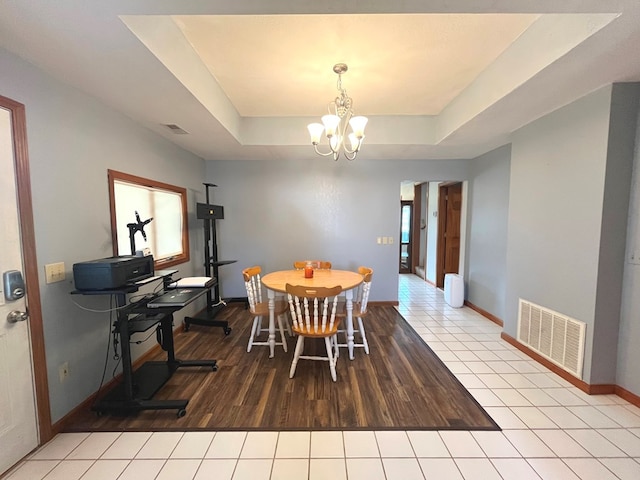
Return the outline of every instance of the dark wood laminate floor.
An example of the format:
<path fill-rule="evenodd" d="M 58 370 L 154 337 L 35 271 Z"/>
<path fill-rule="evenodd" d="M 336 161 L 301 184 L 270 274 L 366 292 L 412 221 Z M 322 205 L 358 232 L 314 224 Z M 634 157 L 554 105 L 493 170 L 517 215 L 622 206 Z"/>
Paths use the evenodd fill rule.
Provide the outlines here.
<path fill-rule="evenodd" d="M 183 360 L 214 358 L 218 360 L 218 371 L 200 367 L 179 369 L 154 398 L 159 399 L 189 398 L 186 417 L 177 418 L 174 410 L 145 411 L 125 417 L 105 415 L 99 417 L 90 410 L 79 412 L 66 423 L 65 431 L 182 430 L 281 430 L 428 429 L 493 430 L 499 428 L 392 306 L 372 306 L 366 323 L 371 355 L 366 355 L 362 348 L 356 349 L 356 359 L 350 362 L 346 348 L 342 349 L 337 368 L 338 382 L 332 382 L 327 362 L 300 360 L 294 379 L 289 379 L 288 374 L 295 341 L 289 337 L 289 353 L 276 346 L 275 358 L 268 359 L 268 346 L 255 346 L 250 353 L 245 352 L 252 318 L 241 304 L 232 304 L 221 312 L 219 318 L 228 318 L 233 331 L 228 337 L 223 334 L 222 329 L 195 325 L 187 332 L 175 332 L 176 357 Z M 153 360 L 167 359 L 161 352 Z M 307 340 L 306 347 L 313 348 L 313 342 Z"/>

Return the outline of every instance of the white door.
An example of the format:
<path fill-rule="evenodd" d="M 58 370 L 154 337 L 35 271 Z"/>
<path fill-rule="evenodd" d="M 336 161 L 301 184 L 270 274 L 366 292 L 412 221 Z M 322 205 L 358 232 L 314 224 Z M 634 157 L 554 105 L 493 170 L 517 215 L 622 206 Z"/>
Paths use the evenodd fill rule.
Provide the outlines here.
<path fill-rule="evenodd" d="M 26 302 L 24 297 L 16 300 L 7 299 L 3 280 L 0 287 L 0 443 L 0 475 L 16 463 L 38 445 L 38 434 L 30 337 L 28 321 L 21 313 L 26 312 Z M 22 253 L 17 199 L 11 112 L 0 106 L 0 275 L 13 270 L 23 273 Z"/>

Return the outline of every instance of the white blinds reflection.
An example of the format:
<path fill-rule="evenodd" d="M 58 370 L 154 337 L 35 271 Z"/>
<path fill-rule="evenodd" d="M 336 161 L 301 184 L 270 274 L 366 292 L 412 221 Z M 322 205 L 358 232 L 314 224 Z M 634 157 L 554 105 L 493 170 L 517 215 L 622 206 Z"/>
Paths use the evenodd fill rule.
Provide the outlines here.
<path fill-rule="evenodd" d="M 184 220 L 182 213 L 181 198 L 178 193 L 123 182 L 115 181 L 114 186 L 116 218 L 119 255 L 127 255 L 131 254 L 128 223 L 136 223 L 135 211 L 137 211 L 142 221 L 152 218 L 154 219 L 143 228 L 147 237 L 146 243 L 141 233 L 135 233 L 135 246 L 136 250 L 150 249 L 156 261 L 172 257 L 183 253 L 181 234 Z"/>

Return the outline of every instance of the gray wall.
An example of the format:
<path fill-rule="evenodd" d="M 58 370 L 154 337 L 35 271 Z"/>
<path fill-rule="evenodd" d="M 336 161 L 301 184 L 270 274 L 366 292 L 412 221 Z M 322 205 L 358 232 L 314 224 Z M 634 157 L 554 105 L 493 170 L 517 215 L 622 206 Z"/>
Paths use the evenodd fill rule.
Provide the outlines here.
<path fill-rule="evenodd" d="M 245 295 L 240 270 L 254 264 L 261 265 L 265 271 L 291 268 L 294 259 L 317 258 L 331 260 L 335 268 L 354 269 L 361 265 L 371 266 L 375 271 L 371 294 L 371 301 L 397 301 L 400 216 L 400 183 L 408 178 L 453 178 L 463 180 L 467 178 L 467 161 L 367 161 L 365 149 L 355 162 L 334 162 L 321 157 L 311 162 L 281 161 L 207 162 L 207 181 L 217 184 L 212 203 L 224 205 L 226 217 L 218 222 L 219 252 L 220 259 L 237 259 L 238 263 L 221 267 L 222 295 L 231 297 Z M 377 236 L 393 236 L 394 245 L 377 245 Z"/>
<path fill-rule="evenodd" d="M 610 340 L 611 333 L 617 336 L 616 298 L 620 299 L 618 286 L 612 284 L 622 273 L 620 260 L 624 254 L 619 242 L 608 242 L 612 235 L 625 236 L 626 226 L 619 221 L 620 212 L 614 213 L 612 205 L 627 211 L 629 176 L 614 175 L 611 169 L 630 165 L 631 159 L 617 147 L 610 146 L 610 128 L 630 129 L 617 119 L 624 108 L 612 108 L 613 85 L 591 94 L 524 127 L 513 135 L 510 183 L 505 332 L 516 337 L 518 299 L 523 298 L 587 323 L 584 378 L 589 383 L 615 383 L 615 373 L 611 367 L 616 356 L 616 342 Z M 602 342 L 593 336 L 600 326 L 613 329 Z M 621 132 L 614 140 L 628 142 L 630 136 Z M 602 269 L 601 258 L 610 260 L 607 269 Z M 615 230 L 605 234 L 610 221 Z M 618 261 L 618 266 L 611 265 L 612 258 Z"/>
<path fill-rule="evenodd" d="M 599 252 L 610 98 L 611 87 L 599 91 L 546 116 L 516 132 L 513 139 L 511 165 L 509 227 L 507 253 L 507 304 L 504 331 L 513 337 L 517 336 L 517 311 L 519 298 L 533 302 L 587 323 L 587 338 L 585 356 L 584 379 L 589 380 L 592 351 L 598 256 Z"/>
<path fill-rule="evenodd" d="M 598 262 L 598 279 L 595 312 L 593 350 L 598 355 L 592 362 L 590 381 L 595 384 L 613 384 L 616 378 L 618 338 L 622 298 L 626 240 L 634 147 L 640 94 L 640 83 L 613 84 L 611 101 L 606 168 L 604 182 L 604 191 L 600 247 Z"/>
<path fill-rule="evenodd" d="M 108 297 L 91 297 L 72 295 L 72 265 L 77 262 L 112 256 L 107 176 L 107 168 L 186 187 L 188 191 L 191 227 L 195 232 L 191 237 L 192 261 L 179 267 L 182 274 L 191 275 L 201 270 L 203 241 L 194 216 L 196 198 L 202 201 L 204 162 L 102 105 L 98 101 L 56 81 L 31 65 L 0 49 L 0 93 L 26 105 L 26 112 L 36 239 L 52 419 L 56 421 L 98 389 L 105 361 L 108 356 L 107 381 L 116 366 L 112 351 L 107 352 L 110 326 Z M 44 283 L 44 264 L 65 261 L 67 281 L 48 285 Z M 64 361 L 69 363 L 70 377 L 63 383 L 59 382 L 58 368 Z M 136 355 L 154 345 L 155 339 L 133 349 Z M 102 311 L 98 313 L 84 310 L 79 307 Z"/>
<path fill-rule="evenodd" d="M 466 258 L 466 297 L 469 302 L 491 313 L 502 320 L 505 318 L 506 264 L 511 147 L 507 145 L 495 150 L 475 159 L 470 163 L 471 177 L 468 190 L 468 203 L 469 207 L 467 225 L 468 254 Z"/>
<path fill-rule="evenodd" d="M 618 349 L 616 384 L 640 396 L 640 376 L 638 372 L 640 364 L 640 314 L 640 173 L 640 117 L 637 122 L 632 181 L 631 203 L 629 210 L 629 226 L 627 238 L 626 259 L 624 270 L 623 296 L 620 319 Z"/>

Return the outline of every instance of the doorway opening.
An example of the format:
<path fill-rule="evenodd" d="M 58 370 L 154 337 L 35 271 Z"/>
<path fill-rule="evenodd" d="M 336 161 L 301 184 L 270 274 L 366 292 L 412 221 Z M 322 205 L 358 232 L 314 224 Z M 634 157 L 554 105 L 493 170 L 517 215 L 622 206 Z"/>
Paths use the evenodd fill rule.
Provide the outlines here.
<path fill-rule="evenodd" d="M 402 181 L 401 188 L 400 243 L 399 258 L 399 273 L 414 273 L 433 285 L 444 289 L 444 277 L 446 273 L 464 274 L 466 215 L 466 182 L 457 180 L 442 181 L 438 180 L 424 181 L 412 181 Z M 407 210 L 402 210 L 407 202 L 410 206 L 410 219 Z M 410 243 L 405 246 L 404 241 L 408 233 Z"/>

